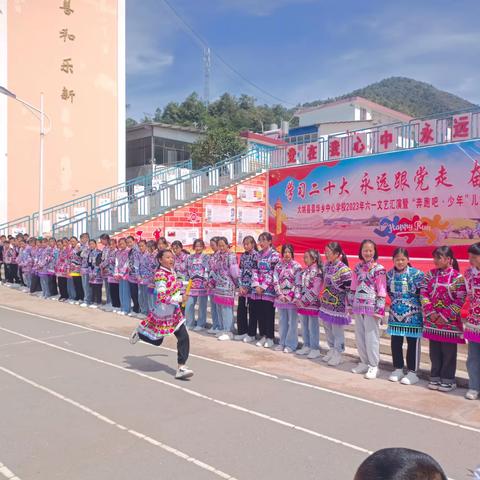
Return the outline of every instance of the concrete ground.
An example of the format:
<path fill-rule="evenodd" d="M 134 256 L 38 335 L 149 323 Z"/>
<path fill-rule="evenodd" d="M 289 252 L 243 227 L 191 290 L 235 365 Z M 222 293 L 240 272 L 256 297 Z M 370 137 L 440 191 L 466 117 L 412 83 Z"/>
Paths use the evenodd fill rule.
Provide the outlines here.
<path fill-rule="evenodd" d="M 405 446 L 430 453 L 441 463 L 450 478 L 457 480 L 471 478 L 469 471 L 480 463 L 480 401 L 465 401 L 462 388 L 450 394 L 429 391 L 424 381 L 412 387 L 388 382 L 388 371 L 382 371 L 379 379 L 369 381 L 351 373 L 352 357 L 338 368 L 332 368 L 317 360 L 313 361 L 236 342 L 220 342 L 205 334 L 191 333 L 191 355 L 188 364 L 196 372 L 190 381 L 178 381 L 173 378 L 176 366 L 176 340 L 170 337 L 161 348 L 141 343 L 131 346 L 126 338 L 137 321 L 130 318 L 40 299 L 0 286 L 0 477 L 25 480 L 152 479 L 209 479 L 220 478 L 251 479 L 352 479 L 357 466 L 373 451 L 389 446 Z"/>

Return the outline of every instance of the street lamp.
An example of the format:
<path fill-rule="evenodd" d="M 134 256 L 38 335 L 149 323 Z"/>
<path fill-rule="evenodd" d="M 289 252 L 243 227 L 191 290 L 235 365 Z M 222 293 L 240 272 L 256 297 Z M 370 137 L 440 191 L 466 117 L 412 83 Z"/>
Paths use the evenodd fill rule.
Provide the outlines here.
<path fill-rule="evenodd" d="M 15 94 L 4 87 L 0 86 L 0 93 L 17 101 L 29 109 L 34 115 L 34 116 L 40 120 L 40 163 L 39 167 L 40 171 L 39 200 L 38 237 L 43 236 L 43 221 L 44 199 L 44 138 L 46 133 L 45 128 L 45 117 L 49 122 L 49 131 L 51 128 L 51 120 L 44 112 L 44 97 L 42 92 L 40 95 L 40 109 L 37 108 L 25 101 L 19 98 Z M 37 113 L 41 116 L 37 117 L 36 113 Z"/>

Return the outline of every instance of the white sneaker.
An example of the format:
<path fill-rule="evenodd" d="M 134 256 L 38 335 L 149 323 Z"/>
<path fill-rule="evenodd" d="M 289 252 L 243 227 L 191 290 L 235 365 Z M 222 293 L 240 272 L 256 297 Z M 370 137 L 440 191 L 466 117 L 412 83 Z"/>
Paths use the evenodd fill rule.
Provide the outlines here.
<path fill-rule="evenodd" d="M 352 373 L 359 374 L 365 374 L 368 370 L 369 369 L 368 365 L 364 364 L 360 362 L 356 367 L 352 368 Z"/>
<path fill-rule="evenodd" d="M 399 382 L 402 378 L 403 380 L 404 374 L 403 369 L 395 369 L 391 374 L 388 379 L 392 382 Z"/>
<path fill-rule="evenodd" d="M 274 341 L 271 339 L 267 339 L 264 344 L 263 347 L 266 348 L 272 348 L 274 345 Z"/>
<path fill-rule="evenodd" d="M 320 357 L 321 356 L 320 351 L 321 350 L 311 349 L 307 356 L 308 359 L 316 359 Z"/>
<path fill-rule="evenodd" d="M 419 379 L 415 372 L 409 371 L 406 376 L 405 376 L 401 379 L 400 383 L 406 385 L 411 385 L 415 384 L 419 382 Z"/>
<path fill-rule="evenodd" d="M 256 344 L 257 347 L 263 347 L 266 342 L 266 337 L 262 337 Z"/>
<path fill-rule="evenodd" d="M 310 352 L 310 348 L 305 346 L 300 349 L 296 350 L 295 354 L 296 353 L 298 355 L 308 355 Z"/>
<path fill-rule="evenodd" d="M 193 371 L 191 370 L 186 366 L 181 366 L 177 371 L 175 377 L 176 379 L 180 379 L 184 380 L 193 376 Z"/>
<path fill-rule="evenodd" d="M 378 367 L 369 366 L 364 378 L 369 379 L 373 379 L 377 378 L 378 372 Z"/>
<path fill-rule="evenodd" d="M 136 318 L 137 314 L 134 312 L 132 311 L 127 314 L 129 317 L 133 317 Z"/>
<path fill-rule="evenodd" d="M 284 349 L 285 347 L 281 345 L 277 345 L 276 347 L 275 345 L 274 351 L 284 351 Z"/>
<path fill-rule="evenodd" d="M 138 342 L 140 339 L 137 328 L 135 328 L 132 332 L 129 338 L 129 341 L 132 345 Z"/>
<path fill-rule="evenodd" d="M 327 363 L 328 366 L 337 366 L 341 364 L 343 359 L 342 360 L 342 355 L 340 351 L 334 350 L 334 352 L 331 357 L 329 361 Z"/>
<path fill-rule="evenodd" d="M 476 390 L 470 389 L 466 392 L 465 397 L 466 399 L 471 400 L 477 400 L 480 396 L 480 392 Z"/>
<path fill-rule="evenodd" d="M 74 300 L 70 300 L 67 302 L 71 305 L 74 305 L 75 303 L 75 301 Z"/>
<path fill-rule="evenodd" d="M 248 334 L 244 334 L 238 335 L 239 334 L 235 335 L 234 336 L 234 340 L 239 341 L 243 341 L 247 335 Z"/>
<path fill-rule="evenodd" d="M 244 343 L 251 343 L 255 341 L 255 337 L 251 337 L 248 335 L 247 334 L 243 340 Z"/>
<path fill-rule="evenodd" d="M 74 303 L 75 305 L 79 305 L 83 302 L 77 301 L 75 301 Z"/>
<path fill-rule="evenodd" d="M 285 347 L 283 351 L 283 352 L 287 354 L 291 354 L 293 353 L 293 349 L 292 349 L 289 347 Z"/>
<path fill-rule="evenodd" d="M 127 313 L 123 311 L 119 310 L 117 313 L 122 316 L 127 316 Z"/>
<path fill-rule="evenodd" d="M 232 340 L 233 336 L 231 333 L 224 333 L 219 336 L 216 338 L 220 341 L 227 341 Z"/>
<path fill-rule="evenodd" d="M 197 327 L 196 325 L 193 329 L 194 332 L 198 332 L 206 330 L 204 329 L 206 328 L 197 325 Z"/>
<path fill-rule="evenodd" d="M 324 356 L 322 359 L 322 361 L 328 363 L 330 359 L 331 359 L 335 352 L 335 350 L 334 349 L 330 349 Z"/>
<path fill-rule="evenodd" d="M 97 309 L 98 307 L 98 305 L 96 304 L 93 304 L 89 305 L 89 308 L 93 309 Z"/>

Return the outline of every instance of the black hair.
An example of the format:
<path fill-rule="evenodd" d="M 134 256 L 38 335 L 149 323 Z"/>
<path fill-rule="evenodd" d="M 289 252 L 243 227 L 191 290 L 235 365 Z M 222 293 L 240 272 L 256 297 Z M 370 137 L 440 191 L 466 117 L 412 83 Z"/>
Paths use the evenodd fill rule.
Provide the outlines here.
<path fill-rule="evenodd" d="M 122 237 L 117 240 L 117 245 L 122 241 L 124 241 L 126 244 L 126 238 L 124 237 Z"/>
<path fill-rule="evenodd" d="M 99 240 L 105 240 L 109 241 L 110 240 L 110 236 L 108 234 L 104 233 L 102 234 L 101 234 L 99 238 L 101 239 Z"/>
<path fill-rule="evenodd" d="M 469 253 L 473 255 L 480 255 L 480 241 L 469 246 L 468 250 L 468 254 Z"/>
<path fill-rule="evenodd" d="M 147 247 L 150 248 L 155 248 L 157 247 L 157 243 L 153 240 L 149 240 L 148 242 L 147 240 Z"/>
<path fill-rule="evenodd" d="M 377 247 L 375 242 L 369 239 L 366 239 L 361 242 L 359 250 L 359 259 L 362 260 L 363 260 L 362 254 L 362 250 L 363 248 L 366 244 L 370 244 L 373 246 L 374 250 L 374 255 L 373 259 L 376 261 L 378 258 L 378 252 Z"/>
<path fill-rule="evenodd" d="M 341 246 L 338 242 L 332 241 L 333 242 L 329 242 L 326 246 L 326 248 L 329 248 L 332 252 L 337 254 L 339 255 L 342 262 L 343 263 L 347 266 L 348 266 L 348 259 Z"/>
<path fill-rule="evenodd" d="M 402 247 L 399 247 L 395 249 L 393 253 L 392 258 L 393 260 L 398 255 L 402 255 L 406 257 L 408 261 L 410 259 L 409 254 L 407 249 Z M 406 264 L 410 267 L 412 266 L 410 262 L 409 262 Z"/>
<path fill-rule="evenodd" d="M 193 243 L 193 248 L 195 248 L 197 244 L 201 244 L 202 248 L 205 248 L 205 241 L 204 243 L 203 239 L 195 239 Z"/>
<path fill-rule="evenodd" d="M 130 235 L 126 237 L 126 241 L 127 240 L 131 239 L 132 240 L 135 242 L 135 238 L 131 235 Z"/>
<path fill-rule="evenodd" d="M 160 242 L 168 245 L 168 242 L 166 238 L 164 237 L 159 237 L 158 240 L 157 244 L 160 243 Z"/>
<path fill-rule="evenodd" d="M 97 241 L 95 239 L 91 238 L 90 240 L 89 238 L 89 243 L 92 242 L 96 244 L 94 245 L 97 245 Z"/>
<path fill-rule="evenodd" d="M 183 249 L 183 245 L 181 241 L 177 240 L 176 240 L 172 242 L 171 245 L 172 248 L 177 246 L 181 248 L 182 249 Z"/>
<path fill-rule="evenodd" d="M 457 260 L 455 259 L 453 251 L 449 246 L 442 246 L 435 248 L 432 253 L 433 258 L 445 257 L 450 258 L 452 262 L 452 266 L 455 270 L 459 271 L 459 265 Z"/>
<path fill-rule="evenodd" d="M 323 273 L 323 263 L 319 251 L 315 249 L 309 249 L 305 251 L 305 254 L 309 255 L 313 260 L 314 262 Z"/>
<path fill-rule="evenodd" d="M 406 448 L 386 448 L 377 451 L 362 462 L 355 475 L 354 480 L 409 480 L 413 479 L 420 480 L 448 480 L 442 468 L 437 461 L 427 454 L 422 452 Z"/>
<path fill-rule="evenodd" d="M 89 238 L 90 240 L 90 236 L 89 233 L 85 232 L 83 232 L 80 236 L 80 238 L 85 237 Z"/>
<path fill-rule="evenodd" d="M 157 260 L 160 262 L 163 257 L 166 253 L 170 253 L 173 254 L 173 252 L 169 249 L 160 249 L 157 255 Z"/>
<path fill-rule="evenodd" d="M 72 240 L 73 239 L 78 242 L 78 240 L 76 236 L 71 236 L 69 240 Z"/>
<path fill-rule="evenodd" d="M 256 241 L 254 237 L 250 235 L 248 235 L 243 238 L 242 245 L 244 245 L 247 240 L 253 244 L 253 249 L 256 251 L 258 251 L 258 246 Z"/>
<path fill-rule="evenodd" d="M 265 240 L 269 241 L 271 243 L 273 241 L 273 237 L 272 237 L 271 233 L 267 232 L 264 232 L 259 235 L 258 240 L 259 241 L 263 238 Z"/>
<path fill-rule="evenodd" d="M 138 245 L 143 244 L 147 245 L 147 241 L 143 239 L 141 239 L 138 241 Z"/>
<path fill-rule="evenodd" d="M 281 248 L 281 252 L 282 258 L 287 250 L 290 251 L 293 260 L 294 256 L 294 249 L 293 245 L 289 244 L 283 244 Z"/>
<path fill-rule="evenodd" d="M 223 236 L 219 236 L 215 238 L 217 238 L 217 246 L 219 242 L 222 241 L 230 248 L 230 244 L 227 238 Z"/>
<path fill-rule="evenodd" d="M 216 244 L 218 243 L 218 241 L 219 237 L 217 236 L 215 236 L 211 238 L 209 242 L 209 243 L 213 243 L 212 242 Z"/>

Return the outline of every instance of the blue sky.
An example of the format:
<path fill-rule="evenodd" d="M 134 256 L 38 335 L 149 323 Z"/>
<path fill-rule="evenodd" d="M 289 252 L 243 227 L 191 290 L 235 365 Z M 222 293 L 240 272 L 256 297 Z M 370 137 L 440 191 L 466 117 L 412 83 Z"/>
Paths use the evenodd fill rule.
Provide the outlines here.
<path fill-rule="evenodd" d="M 207 41 L 209 46 L 248 79 L 273 95 L 284 100 L 285 106 L 340 95 L 390 76 L 405 76 L 421 80 L 480 104 L 480 0 L 370 0 L 362 2 L 350 0 L 169 0 L 187 23 Z M 203 94 L 202 48 L 161 0 L 127 0 L 127 102 L 130 106 L 127 115 L 138 119 L 171 101 L 180 101 L 193 91 Z M 242 80 L 212 55 L 210 98 L 215 99 L 225 91 L 237 95 L 244 93 L 257 97 L 259 103 L 280 103 Z"/>

